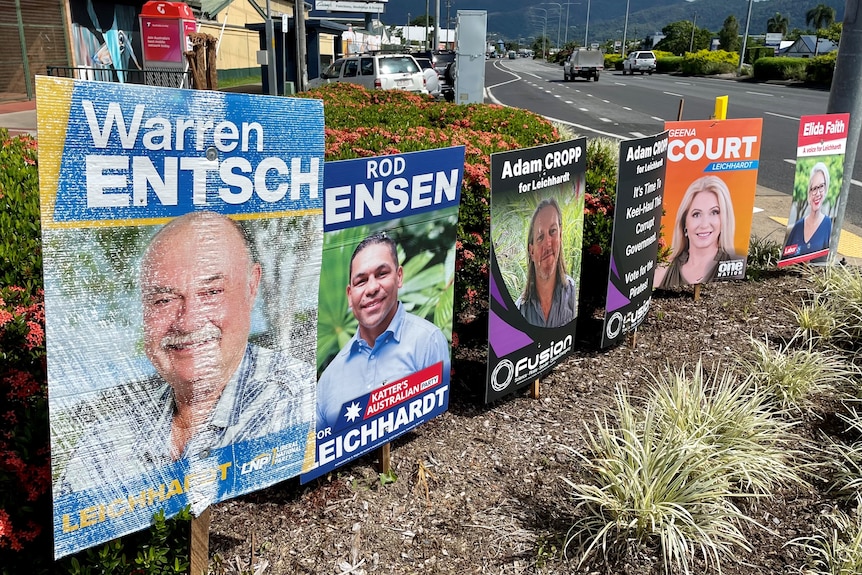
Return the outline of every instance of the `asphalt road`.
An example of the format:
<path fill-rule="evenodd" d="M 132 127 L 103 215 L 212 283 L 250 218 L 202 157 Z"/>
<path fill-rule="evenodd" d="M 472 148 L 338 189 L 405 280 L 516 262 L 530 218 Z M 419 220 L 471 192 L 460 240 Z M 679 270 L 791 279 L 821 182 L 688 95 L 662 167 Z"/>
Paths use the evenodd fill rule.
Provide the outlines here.
<path fill-rule="evenodd" d="M 616 71 L 604 71 L 598 82 L 581 79 L 571 82 L 564 82 L 562 67 L 527 58 L 490 60 L 486 62 L 485 86 L 492 99 L 505 105 L 527 109 L 547 117 L 572 124 L 577 132 L 587 136 L 602 135 L 622 139 L 653 134 L 663 130 L 664 121 L 708 119 L 714 113 L 715 97 L 728 95 L 728 118 L 763 118 L 763 133 L 758 178 L 758 185 L 786 194 L 792 191 L 795 165 L 797 136 L 800 116 L 826 113 L 829 91 L 778 84 L 767 84 L 716 78 L 689 78 L 663 74 L 626 76 Z M 851 181 L 850 199 L 845 209 L 845 222 L 862 226 L 862 163 L 857 157 Z"/>

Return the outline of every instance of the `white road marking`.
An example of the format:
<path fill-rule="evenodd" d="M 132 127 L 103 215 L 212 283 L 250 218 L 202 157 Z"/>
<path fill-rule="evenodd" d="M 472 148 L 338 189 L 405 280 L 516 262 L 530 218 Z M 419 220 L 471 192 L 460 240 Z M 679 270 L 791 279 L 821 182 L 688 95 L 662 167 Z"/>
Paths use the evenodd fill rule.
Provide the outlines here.
<path fill-rule="evenodd" d="M 630 134 L 634 136 L 636 138 L 642 138 L 646 137 L 646 135 L 639 132 L 630 132 Z"/>
<path fill-rule="evenodd" d="M 623 110 L 624 109 L 628 111 L 632 111 L 632 108 L 631 107 L 623 106 Z"/>
<path fill-rule="evenodd" d="M 765 112 L 765 115 L 766 114 L 787 119 L 795 121 L 799 121 L 800 119 L 799 117 L 795 117 L 776 113 L 769 112 Z"/>
<path fill-rule="evenodd" d="M 770 97 L 774 97 L 774 95 L 773 94 L 763 93 L 751 91 L 746 91 L 746 93 L 753 95 L 765 96 Z"/>
<path fill-rule="evenodd" d="M 566 104 L 573 104 L 573 101 L 569 100 L 565 101 Z"/>
<path fill-rule="evenodd" d="M 588 112 L 590 110 L 587 108 L 579 108 L 580 111 L 584 112 Z"/>
<path fill-rule="evenodd" d="M 663 122 L 666 121 L 662 118 L 654 116 L 651 117 L 651 118 L 657 121 Z"/>
<path fill-rule="evenodd" d="M 600 117 L 600 121 L 608 123 L 612 122 L 612 120 L 608 118 Z"/>
<path fill-rule="evenodd" d="M 678 97 L 685 97 L 681 94 L 670 92 L 665 91 L 664 94 L 673 96 Z"/>

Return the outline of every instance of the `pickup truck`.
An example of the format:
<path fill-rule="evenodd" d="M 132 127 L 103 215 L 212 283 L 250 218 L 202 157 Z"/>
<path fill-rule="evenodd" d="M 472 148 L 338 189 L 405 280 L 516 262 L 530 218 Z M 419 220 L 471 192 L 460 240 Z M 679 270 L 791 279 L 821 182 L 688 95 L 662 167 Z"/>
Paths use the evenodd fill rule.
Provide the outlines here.
<path fill-rule="evenodd" d="M 577 77 L 581 77 L 598 81 L 600 73 L 604 68 L 604 55 L 601 51 L 581 48 L 573 51 L 564 63 L 564 81 L 572 81 Z"/>

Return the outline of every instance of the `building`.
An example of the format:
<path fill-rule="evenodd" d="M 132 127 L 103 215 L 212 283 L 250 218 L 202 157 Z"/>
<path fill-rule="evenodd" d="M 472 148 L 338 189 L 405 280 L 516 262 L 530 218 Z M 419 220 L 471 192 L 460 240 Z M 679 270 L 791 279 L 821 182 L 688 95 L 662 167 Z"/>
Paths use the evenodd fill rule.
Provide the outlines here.
<path fill-rule="evenodd" d="M 126 81 L 124 70 L 134 71 L 144 68 L 139 18 L 145 0 L 29 0 L 22 2 L 0 1 L 0 35 L 7 40 L 0 56 L 0 101 L 35 99 L 34 76 L 48 73 L 49 67 L 72 69 L 77 77 L 106 77 L 115 81 Z M 258 52 L 266 47 L 265 37 L 266 5 L 262 0 L 190 0 L 186 3 L 191 8 L 198 30 L 218 38 L 217 68 L 219 79 L 266 76 L 265 69 L 258 62 Z M 335 40 L 347 27 L 320 19 L 309 19 L 306 23 L 309 77 L 316 77 L 320 69 L 340 53 L 340 42 Z M 283 80 L 295 80 L 296 70 L 287 68 L 292 62 L 295 69 L 294 0 L 271 0 L 270 7 L 283 53 L 278 59 L 285 67 Z M 281 29 L 283 15 L 287 16 L 288 30 Z M 310 4 L 304 4 L 306 14 L 310 9 Z"/>

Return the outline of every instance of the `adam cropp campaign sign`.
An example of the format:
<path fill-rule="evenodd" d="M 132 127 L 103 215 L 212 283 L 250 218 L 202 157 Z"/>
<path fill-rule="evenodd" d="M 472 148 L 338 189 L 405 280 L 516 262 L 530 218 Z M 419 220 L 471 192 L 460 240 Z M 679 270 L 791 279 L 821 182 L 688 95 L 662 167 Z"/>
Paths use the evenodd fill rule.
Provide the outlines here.
<path fill-rule="evenodd" d="M 464 147 L 459 147 L 327 163 L 325 167 L 324 249 L 319 298 L 318 329 L 317 443 L 314 469 L 302 475 L 303 482 L 319 476 L 389 441 L 444 412 L 448 407 L 454 288 L 455 239 L 464 163 Z"/>
<path fill-rule="evenodd" d="M 158 88 L 38 77 L 37 91 L 50 421 L 51 428 L 55 556 L 60 557 L 146 527 L 159 509 L 171 516 L 189 504 L 196 515 L 210 505 L 297 475 L 310 464 L 314 446 L 315 362 L 316 299 L 322 247 L 323 113 L 321 101 Z"/>
<path fill-rule="evenodd" d="M 586 162 L 586 138 L 494 154 L 491 158 L 491 248 L 488 364 L 485 401 L 489 402 L 512 392 L 543 376 L 574 349 L 580 267 L 579 248 L 583 232 L 584 193 Z"/>
<path fill-rule="evenodd" d="M 601 347 L 608 347 L 622 340 L 626 334 L 633 332 L 645 318 L 650 306 L 654 273 L 658 251 L 659 227 L 663 206 L 662 201 L 666 170 L 667 132 L 658 135 L 620 142 L 620 160 L 612 241 L 609 277 L 601 343 Z"/>

